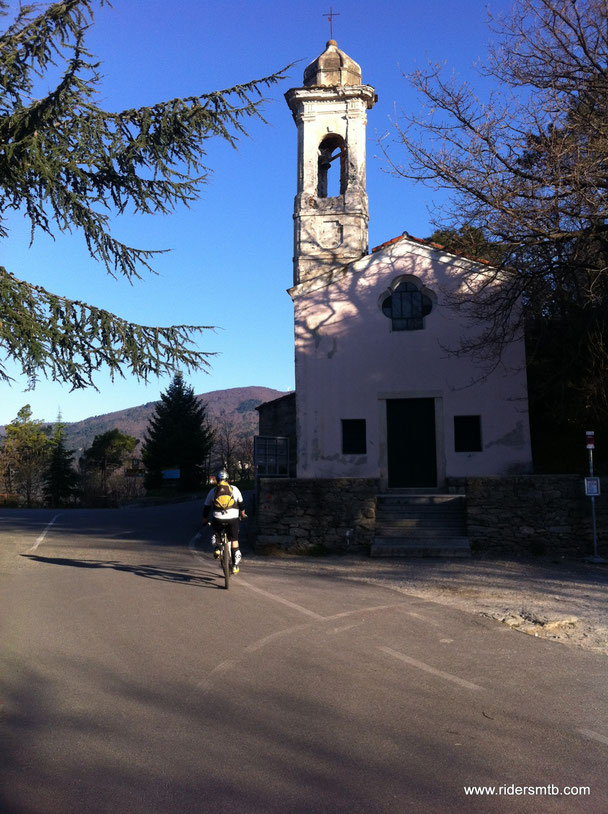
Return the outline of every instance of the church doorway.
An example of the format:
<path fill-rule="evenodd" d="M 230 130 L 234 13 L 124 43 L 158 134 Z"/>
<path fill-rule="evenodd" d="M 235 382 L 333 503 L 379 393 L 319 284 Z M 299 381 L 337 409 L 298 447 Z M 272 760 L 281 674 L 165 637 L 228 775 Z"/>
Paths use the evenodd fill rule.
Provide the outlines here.
<path fill-rule="evenodd" d="M 386 403 L 387 422 L 388 488 L 404 488 L 437 487 L 437 461 L 435 419 L 435 398 L 409 398 L 407 399 L 388 399 Z"/>

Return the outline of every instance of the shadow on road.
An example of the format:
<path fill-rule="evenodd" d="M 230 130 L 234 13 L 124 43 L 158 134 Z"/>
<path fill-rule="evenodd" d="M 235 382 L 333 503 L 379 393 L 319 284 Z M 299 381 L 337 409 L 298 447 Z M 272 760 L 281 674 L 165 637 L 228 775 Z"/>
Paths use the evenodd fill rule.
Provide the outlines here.
<path fill-rule="evenodd" d="M 30 554 L 22 554 L 24 558 L 41 563 L 79 568 L 98 569 L 110 569 L 134 574 L 138 576 L 200 587 L 223 588 L 223 579 L 221 584 L 216 576 L 201 576 L 193 573 L 188 569 L 174 569 L 170 570 L 147 564 L 135 565 L 124 564 L 118 561 L 88 560 L 82 560 L 70 558 L 54 557 L 47 557 Z"/>

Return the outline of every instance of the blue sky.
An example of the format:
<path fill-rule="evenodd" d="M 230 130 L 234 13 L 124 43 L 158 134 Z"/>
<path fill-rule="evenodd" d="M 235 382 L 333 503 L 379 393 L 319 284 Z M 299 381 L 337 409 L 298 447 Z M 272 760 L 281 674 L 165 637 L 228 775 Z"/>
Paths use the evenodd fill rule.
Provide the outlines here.
<path fill-rule="evenodd" d="M 123 217 L 115 221 L 114 235 L 134 246 L 172 250 L 155 261 L 158 276 L 147 275 L 136 284 L 113 280 L 87 254 L 83 239 L 76 233 L 52 241 L 40 235 L 30 249 L 28 227 L 22 217 L 10 217 L 11 236 L 3 242 L 2 264 L 17 276 L 65 296 L 106 308 L 129 320 L 150 325 L 189 324 L 215 325 L 218 329 L 200 336 L 199 347 L 215 353 L 209 373 L 200 372 L 186 377 L 197 393 L 256 384 L 286 391 L 294 387 L 292 303 L 286 291 L 292 280 L 292 216 L 296 179 L 296 129 L 283 96 L 287 88 L 301 86 L 304 67 L 324 50 L 329 34 L 327 3 L 212 0 L 114 0 L 113 8 L 100 8 L 86 44 L 102 63 L 101 103 L 113 111 L 223 88 L 269 74 L 299 59 L 286 80 L 268 92 L 267 125 L 251 123 L 251 138 L 242 140 L 237 152 L 220 142 L 208 142 L 208 162 L 215 172 L 197 204 L 166 217 Z M 486 23 L 488 7 L 495 13 L 508 10 L 507 0 L 490 3 L 468 0 L 415 2 L 335 0 L 334 36 L 340 47 L 361 65 L 364 83 L 374 86 L 380 100 L 369 113 L 367 182 L 370 207 L 370 248 L 406 231 L 422 238 L 431 233 L 429 207 L 438 201 L 433 191 L 390 176 L 375 139 L 390 130 L 390 120 L 401 110 L 416 110 L 420 103 L 402 75 L 432 59 L 468 79 L 475 61 L 484 57 L 492 35 Z M 0 384 L 0 425 L 12 421 L 23 404 L 31 404 L 35 419 L 54 420 L 60 410 L 65 421 L 74 421 L 155 400 L 168 385 L 169 379 L 152 380 L 147 386 L 129 378 L 112 381 L 103 373 L 95 379 L 99 390 L 71 391 L 67 386 L 42 380 L 33 391 L 24 392 L 27 384 L 18 374 L 13 385 Z"/>

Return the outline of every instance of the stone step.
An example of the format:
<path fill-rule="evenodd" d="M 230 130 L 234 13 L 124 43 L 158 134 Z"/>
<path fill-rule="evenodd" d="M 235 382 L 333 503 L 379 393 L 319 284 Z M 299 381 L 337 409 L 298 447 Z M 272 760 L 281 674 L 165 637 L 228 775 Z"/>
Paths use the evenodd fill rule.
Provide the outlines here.
<path fill-rule="evenodd" d="M 377 500 L 383 502 L 428 503 L 446 503 L 462 501 L 466 500 L 466 495 L 440 492 L 421 492 L 419 493 L 405 492 L 394 494 L 391 492 L 380 492 L 377 496 Z"/>
<path fill-rule="evenodd" d="M 465 521 L 465 517 L 464 513 L 451 513 L 432 514 L 417 512 L 413 513 L 386 514 L 382 513 L 376 515 L 377 524 L 383 523 L 387 525 L 402 525 L 410 527 L 414 527 L 418 524 L 428 527 L 450 525 L 464 525 Z"/>
<path fill-rule="evenodd" d="M 375 533 L 375 539 L 370 552 L 372 557 L 470 557 L 471 553 L 466 531 L 466 497 L 462 495 L 434 493 L 430 494 L 416 493 L 391 493 L 378 496 Z"/>
<path fill-rule="evenodd" d="M 414 497 L 392 498 L 384 498 L 377 496 L 377 506 L 393 507 L 412 506 L 440 506 L 449 505 L 454 502 L 453 498 L 447 498 L 444 496 L 426 496 Z"/>
<path fill-rule="evenodd" d="M 417 536 L 422 538 L 445 537 L 457 537 L 466 535 L 466 530 L 463 524 L 451 524 L 426 526 L 418 524 L 408 526 L 405 524 L 386 524 L 376 523 L 375 536 L 386 537 L 401 537 L 408 538 L 413 536 Z"/>
<path fill-rule="evenodd" d="M 376 519 L 377 526 L 389 525 L 394 526 L 412 527 L 418 525 L 428 527 L 435 526 L 439 527 L 452 526 L 464 527 L 466 520 L 465 503 L 458 504 L 403 506 L 377 506 Z"/>
<path fill-rule="evenodd" d="M 377 536 L 374 540 L 370 552 L 371 557 L 419 558 L 432 557 L 450 557 L 467 558 L 471 556 L 469 540 L 465 537 L 454 537 L 442 539 L 404 538 L 390 538 Z"/>
<path fill-rule="evenodd" d="M 383 519 L 414 518 L 420 517 L 431 521 L 446 518 L 450 519 L 463 517 L 465 513 L 463 509 L 459 507 L 455 509 L 450 507 L 446 509 L 441 509 L 430 507 L 410 507 L 408 508 L 397 508 L 388 510 L 384 508 L 377 508 L 376 516 Z"/>
<path fill-rule="evenodd" d="M 412 496 L 414 495 L 396 497 L 377 495 L 377 501 L 378 505 L 393 505 L 397 506 L 408 505 L 432 505 L 439 506 L 454 505 L 454 506 L 466 503 L 466 496 L 458 495 L 426 495 Z"/>

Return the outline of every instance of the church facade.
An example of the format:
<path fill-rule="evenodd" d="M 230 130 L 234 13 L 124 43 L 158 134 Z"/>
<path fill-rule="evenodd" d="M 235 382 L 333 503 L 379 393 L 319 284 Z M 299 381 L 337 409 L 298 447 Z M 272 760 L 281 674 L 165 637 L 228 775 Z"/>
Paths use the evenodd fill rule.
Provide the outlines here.
<path fill-rule="evenodd" d="M 286 98 L 298 131 L 298 184 L 294 207 L 294 278 L 289 292 L 294 304 L 295 347 L 297 479 L 374 479 L 380 489 L 443 490 L 451 480 L 477 476 L 507 475 L 532 471 L 523 341 L 511 343 L 498 365 L 487 371 L 472 355 L 455 353 L 463 339 L 472 338 L 481 326 L 452 304 L 453 296 L 465 291 L 472 278 L 487 273 L 489 267 L 405 234 L 369 251 L 366 182 L 366 115 L 377 99 L 373 88 L 362 83 L 360 67 L 330 40 L 324 52 L 305 69 L 303 86 L 287 91 Z"/>

